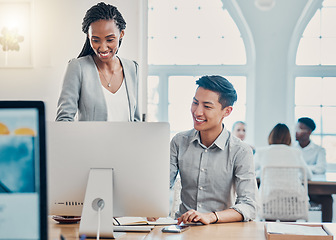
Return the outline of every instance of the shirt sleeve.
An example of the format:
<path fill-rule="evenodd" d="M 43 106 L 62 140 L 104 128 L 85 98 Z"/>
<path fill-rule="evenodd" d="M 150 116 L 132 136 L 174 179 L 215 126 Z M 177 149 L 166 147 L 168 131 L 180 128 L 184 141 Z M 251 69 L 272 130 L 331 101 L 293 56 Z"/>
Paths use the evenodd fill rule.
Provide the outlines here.
<path fill-rule="evenodd" d="M 176 136 L 171 140 L 170 147 L 170 187 L 171 189 L 174 185 L 176 177 L 178 173 L 178 145 L 176 141 Z"/>
<path fill-rule="evenodd" d="M 56 121 L 74 121 L 74 118 L 77 112 L 78 106 L 78 101 L 80 96 L 81 76 L 81 72 L 79 62 L 73 60 L 69 62 L 64 78 L 63 84 L 60 96 L 58 101 Z"/>
<path fill-rule="evenodd" d="M 324 148 L 320 148 L 318 151 L 316 163 L 315 165 L 309 165 L 310 168 L 313 174 L 324 174 L 326 171 L 326 152 Z"/>
<path fill-rule="evenodd" d="M 243 221 L 249 221 L 255 219 L 257 212 L 257 189 L 256 178 L 254 169 L 253 156 L 252 152 L 250 148 L 245 147 L 238 151 L 235 158 L 234 173 L 234 179 L 236 190 L 237 195 L 235 205 L 230 207 L 240 213 L 243 217 Z"/>

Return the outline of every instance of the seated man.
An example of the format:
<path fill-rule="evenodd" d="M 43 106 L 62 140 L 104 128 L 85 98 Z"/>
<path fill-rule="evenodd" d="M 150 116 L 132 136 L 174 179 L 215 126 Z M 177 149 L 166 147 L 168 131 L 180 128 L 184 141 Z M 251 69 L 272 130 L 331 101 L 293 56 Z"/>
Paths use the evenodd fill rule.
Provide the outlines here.
<path fill-rule="evenodd" d="M 196 81 L 198 87 L 192 102 L 191 111 L 195 129 L 179 133 L 171 140 L 170 173 L 170 184 L 172 188 L 178 172 L 180 174 L 182 187 L 181 194 L 181 204 L 177 213 L 178 224 L 182 223 L 200 222 L 206 224 L 222 222 L 248 221 L 255 218 L 257 205 L 256 200 L 257 190 L 252 151 L 250 146 L 233 136 L 224 126 L 222 122 L 225 117 L 229 116 L 233 109 L 233 104 L 237 99 L 236 91 L 228 80 L 220 76 L 204 76 Z"/>
<path fill-rule="evenodd" d="M 298 142 L 296 145 L 296 147 L 302 150 L 304 160 L 305 160 L 311 170 L 313 174 L 324 174 L 326 171 L 326 152 L 324 148 L 318 145 L 311 141 L 310 137 L 312 133 L 316 127 L 315 122 L 311 118 L 303 117 L 298 120 L 296 127 L 296 139 Z"/>
<path fill-rule="evenodd" d="M 298 120 L 296 127 L 296 140 L 298 141 L 296 145 L 297 148 L 301 149 L 304 159 L 308 165 L 311 170 L 313 174 L 324 174 L 326 171 L 326 152 L 324 148 L 312 142 L 310 138 L 311 134 L 315 130 L 316 126 L 314 121 L 310 118 L 306 117 L 303 117 Z M 322 208 L 322 222 L 332 222 L 332 210 L 333 200 L 331 195 L 315 195 L 309 194 L 310 201 L 316 203 L 321 204 Z"/>

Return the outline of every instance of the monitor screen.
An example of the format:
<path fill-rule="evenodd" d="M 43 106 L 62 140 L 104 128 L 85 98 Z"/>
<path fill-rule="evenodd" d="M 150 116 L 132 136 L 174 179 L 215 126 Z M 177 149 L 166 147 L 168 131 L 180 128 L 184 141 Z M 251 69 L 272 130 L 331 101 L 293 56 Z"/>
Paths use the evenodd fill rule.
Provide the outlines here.
<path fill-rule="evenodd" d="M 45 115 L 43 102 L 37 101 L 0 101 L 0 239 L 23 239 L 38 240 L 47 238 L 46 174 L 45 160 Z"/>
<path fill-rule="evenodd" d="M 49 214 L 53 215 L 74 216 L 81 216 L 83 204 L 90 168 L 113 168 L 113 216 L 137 216 L 144 217 L 148 216 L 167 217 L 169 213 L 169 148 L 170 134 L 168 123 L 119 122 L 49 122 L 47 126 L 48 152 L 48 184 Z M 96 188 L 104 187 L 108 183 L 102 182 Z"/>

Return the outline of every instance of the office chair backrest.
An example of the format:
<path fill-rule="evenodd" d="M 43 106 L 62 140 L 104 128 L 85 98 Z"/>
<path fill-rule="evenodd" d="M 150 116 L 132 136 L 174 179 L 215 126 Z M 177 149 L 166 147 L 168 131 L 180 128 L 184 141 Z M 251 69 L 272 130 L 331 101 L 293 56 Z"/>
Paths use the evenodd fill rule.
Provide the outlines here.
<path fill-rule="evenodd" d="M 307 179 L 305 169 L 302 167 L 293 167 L 271 166 L 267 166 L 262 169 L 260 190 L 259 190 L 261 202 L 261 219 L 270 220 L 290 221 L 303 220 L 308 221 L 308 210 L 309 206 L 308 201 Z"/>

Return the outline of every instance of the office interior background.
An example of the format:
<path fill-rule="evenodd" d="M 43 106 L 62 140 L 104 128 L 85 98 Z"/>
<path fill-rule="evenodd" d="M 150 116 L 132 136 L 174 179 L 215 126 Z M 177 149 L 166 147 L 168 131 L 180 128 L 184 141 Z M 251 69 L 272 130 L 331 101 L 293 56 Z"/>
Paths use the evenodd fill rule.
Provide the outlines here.
<path fill-rule="evenodd" d="M 172 136 L 177 132 L 192 128 L 192 120 L 190 114 L 190 107 L 195 88 L 195 81 L 199 76 L 217 74 L 227 77 L 237 89 L 238 99 L 231 116 L 224 120 L 226 126 L 230 131 L 234 121 L 239 120 L 247 122 L 247 141 L 256 147 L 267 146 L 267 137 L 273 126 L 280 122 L 285 123 L 290 127 L 292 136 L 295 142 L 295 124 L 298 117 L 309 116 L 318 124 L 313 136 L 314 141 L 327 149 L 327 162 L 331 165 L 336 162 L 336 99 L 334 93 L 336 86 L 336 0 L 173 0 L 111 0 L 105 1 L 118 7 L 127 22 L 127 27 L 119 55 L 136 61 L 140 64 L 142 110 L 146 115 L 147 121 L 170 121 Z M 100 1 L 86 0 L 59 1 L 45 0 L 31 0 L 0 2 L 0 29 L 17 26 L 19 34 L 24 36 L 21 50 L 6 51 L 0 50 L 0 100 L 43 100 L 46 104 L 48 121 L 55 120 L 57 103 L 67 63 L 71 59 L 77 57 L 84 43 L 85 37 L 81 30 L 81 23 L 86 10 Z M 11 12 L 11 7 L 22 10 Z"/>

